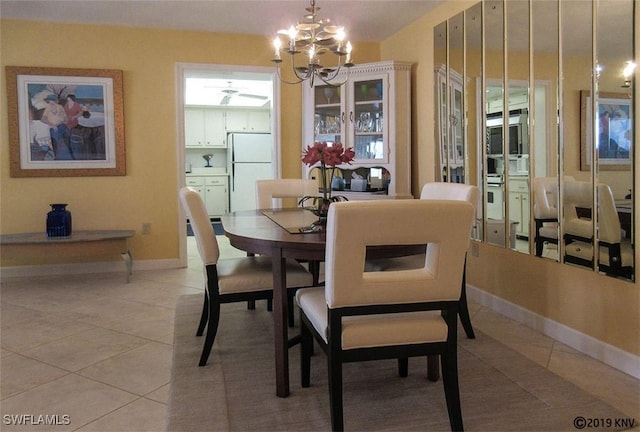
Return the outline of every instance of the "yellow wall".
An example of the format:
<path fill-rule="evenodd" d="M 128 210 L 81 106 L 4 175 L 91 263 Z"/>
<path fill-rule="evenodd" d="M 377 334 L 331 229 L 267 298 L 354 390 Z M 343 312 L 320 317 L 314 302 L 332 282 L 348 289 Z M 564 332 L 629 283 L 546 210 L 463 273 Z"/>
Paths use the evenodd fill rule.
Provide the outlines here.
<path fill-rule="evenodd" d="M 135 260 L 177 259 L 179 252 L 176 129 L 176 63 L 196 63 L 271 66 L 271 40 L 266 37 L 106 26 L 96 26 L 8 20 L 1 20 L 2 99 L 0 103 L 0 168 L 1 174 L 0 233 L 43 231 L 50 202 L 65 202 L 72 213 L 74 229 L 140 229 L 143 222 L 152 222 L 151 234 L 143 236 L 138 233 L 130 243 Z M 126 155 L 127 175 L 122 177 L 14 178 L 9 177 L 9 152 L 4 69 L 7 65 L 26 66 L 113 69 L 123 70 Z M 281 119 L 282 177 L 301 177 L 301 85 L 290 86 L 283 84 L 281 88 Z M 354 47 L 354 60 L 361 63 L 379 61 L 379 45 L 375 43 L 356 43 Z M 2 265 L 25 264 L 4 259 Z"/>
<path fill-rule="evenodd" d="M 475 287 L 604 342 L 636 355 L 640 355 L 640 339 L 637 334 L 640 327 L 640 287 L 638 283 L 630 283 L 599 275 L 587 270 L 481 243 L 479 257 L 470 256 L 468 263 L 468 282 Z M 434 179 L 435 168 L 434 149 L 434 110 L 433 27 L 477 2 L 450 1 L 382 43 L 381 56 L 383 60 L 396 57 L 417 63 L 413 79 L 414 97 L 412 118 L 413 122 L 413 193 L 417 194 L 421 185 Z M 640 142 L 640 128 L 636 128 L 636 142 Z M 639 183 L 636 179 L 634 189 L 638 191 Z M 576 154 L 568 156 L 577 161 Z M 636 245 L 638 239 L 636 223 Z"/>

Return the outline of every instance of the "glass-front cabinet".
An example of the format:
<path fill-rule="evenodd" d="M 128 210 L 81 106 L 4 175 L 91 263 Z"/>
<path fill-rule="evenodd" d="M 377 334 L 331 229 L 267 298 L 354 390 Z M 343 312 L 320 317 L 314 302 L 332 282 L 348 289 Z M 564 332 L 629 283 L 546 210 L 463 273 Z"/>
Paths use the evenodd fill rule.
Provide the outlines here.
<path fill-rule="evenodd" d="M 385 75 L 378 78 L 369 77 L 350 81 L 341 87 L 326 85 L 315 86 L 313 95 L 315 118 L 314 116 L 315 141 L 339 142 L 349 147 L 353 147 L 356 154 L 355 158 L 356 162 L 388 161 L 387 140 L 384 133 L 385 110 L 383 96 L 383 89 L 388 86 Z M 346 93 L 342 90 L 347 86 Z"/>
<path fill-rule="evenodd" d="M 355 171 L 360 176 L 367 175 L 368 186 L 367 191 L 380 193 L 377 180 L 381 180 L 386 195 L 410 197 L 410 78 L 411 64 L 389 61 L 355 66 L 336 80 L 336 85 L 318 84 L 313 87 L 305 87 L 304 93 L 303 138 L 303 149 L 317 141 L 326 142 L 330 145 L 337 142 L 354 149 L 355 157 L 351 165 L 340 166 L 339 175 L 344 175 L 346 185 Z M 303 176 L 308 179 L 314 175 L 313 167 L 303 166 Z M 375 174 L 381 172 L 385 178 L 376 179 Z"/>
<path fill-rule="evenodd" d="M 437 121 L 441 167 L 441 180 L 446 181 L 450 177 L 452 182 L 464 183 L 464 157 L 465 153 L 464 144 L 464 121 L 462 83 L 462 75 L 450 68 L 448 78 L 446 65 L 441 65 L 437 70 L 438 102 L 437 111 Z"/>

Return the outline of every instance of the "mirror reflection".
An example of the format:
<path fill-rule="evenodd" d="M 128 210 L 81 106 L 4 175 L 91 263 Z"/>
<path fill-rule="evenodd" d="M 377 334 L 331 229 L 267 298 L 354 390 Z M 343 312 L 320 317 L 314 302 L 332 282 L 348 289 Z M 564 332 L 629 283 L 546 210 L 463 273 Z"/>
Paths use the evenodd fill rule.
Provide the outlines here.
<path fill-rule="evenodd" d="M 494 245 L 627 279 L 635 278 L 632 249 L 634 205 L 632 201 L 633 163 L 633 81 L 622 72 L 636 61 L 633 57 L 634 0 L 612 0 L 603 5 L 601 0 L 578 2 L 563 0 L 509 2 L 502 0 L 486 0 L 434 28 L 434 60 L 436 68 L 437 140 L 442 180 L 476 183 L 482 191 L 483 202 L 478 211 L 479 222 L 473 236 Z"/>
<path fill-rule="evenodd" d="M 532 20 L 532 69 L 535 80 L 535 91 L 533 96 L 531 114 L 535 121 L 531 130 L 532 145 L 530 147 L 531 200 L 533 201 L 533 232 L 532 245 L 536 256 L 555 260 L 559 260 L 558 248 L 559 228 L 558 220 L 560 204 L 559 197 L 559 161 L 558 124 L 556 113 L 560 110 L 558 105 L 559 49 L 558 43 L 559 37 L 559 7 L 558 0 L 550 0 L 546 2 L 532 2 L 531 16 Z"/>

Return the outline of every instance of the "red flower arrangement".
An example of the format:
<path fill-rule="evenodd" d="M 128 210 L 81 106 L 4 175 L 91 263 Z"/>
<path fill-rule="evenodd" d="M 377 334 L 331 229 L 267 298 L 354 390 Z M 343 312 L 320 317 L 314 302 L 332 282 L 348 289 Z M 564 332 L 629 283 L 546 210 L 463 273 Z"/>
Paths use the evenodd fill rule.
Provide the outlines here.
<path fill-rule="evenodd" d="M 301 206 L 307 201 L 311 200 L 314 204 L 314 208 L 308 208 L 321 218 L 326 217 L 330 203 L 337 201 L 347 201 L 346 197 L 342 196 L 336 196 L 332 197 L 331 190 L 331 181 L 333 180 L 335 167 L 342 164 L 351 164 L 356 155 L 352 147 L 346 148 L 338 141 L 330 145 L 326 142 L 321 142 L 317 141 L 311 146 L 307 146 L 303 153 L 302 162 L 308 166 L 313 166 L 318 163 L 321 173 L 322 197 L 314 196 L 305 196 L 298 202 Z M 327 185 L 327 168 L 331 168 L 331 178 Z"/>

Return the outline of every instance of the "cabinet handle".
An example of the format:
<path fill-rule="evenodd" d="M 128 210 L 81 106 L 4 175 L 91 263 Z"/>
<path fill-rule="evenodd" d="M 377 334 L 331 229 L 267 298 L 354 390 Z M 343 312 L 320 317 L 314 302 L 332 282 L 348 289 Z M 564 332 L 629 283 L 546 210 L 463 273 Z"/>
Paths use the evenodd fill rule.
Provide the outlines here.
<path fill-rule="evenodd" d="M 353 111 L 351 111 L 349 117 L 350 115 L 350 122 L 353 123 L 354 119 L 354 115 Z"/>
<path fill-rule="evenodd" d="M 343 111 L 341 114 L 341 120 L 344 125 L 345 122 L 345 114 Z"/>

